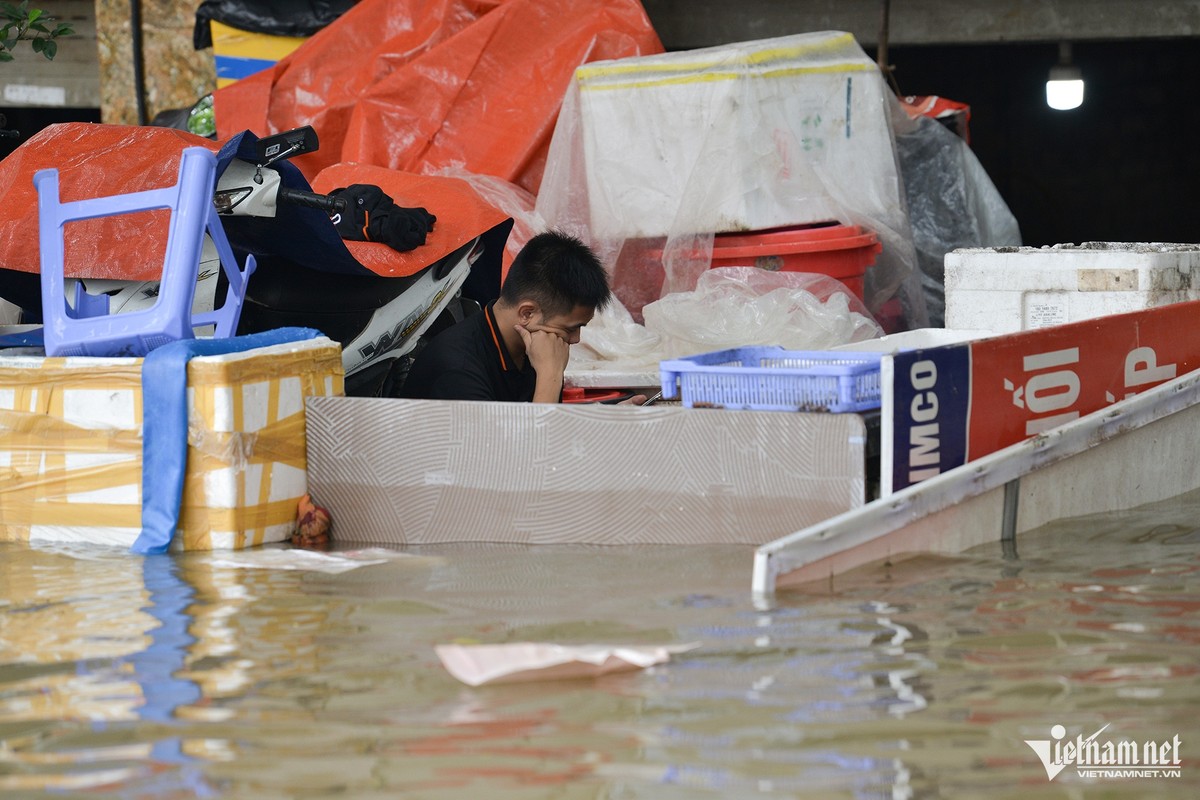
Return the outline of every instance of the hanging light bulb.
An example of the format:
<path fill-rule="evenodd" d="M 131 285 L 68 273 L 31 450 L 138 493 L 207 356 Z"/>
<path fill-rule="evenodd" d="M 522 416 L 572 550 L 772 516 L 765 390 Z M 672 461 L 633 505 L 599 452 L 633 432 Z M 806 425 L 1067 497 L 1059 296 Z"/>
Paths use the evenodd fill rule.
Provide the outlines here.
<path fill-rule="evenodd" d="M 1059 42 L 1059 62 L 1051 68 L 1046 85 L 1046 102 L 1050 108 L 1058 110 L 1068 110 L 1076 108 L 1082 104 L 1084 96 L 1084 83 L 1081 71 L 1071 63 L 1071 44 L 1067 42 Z"/>

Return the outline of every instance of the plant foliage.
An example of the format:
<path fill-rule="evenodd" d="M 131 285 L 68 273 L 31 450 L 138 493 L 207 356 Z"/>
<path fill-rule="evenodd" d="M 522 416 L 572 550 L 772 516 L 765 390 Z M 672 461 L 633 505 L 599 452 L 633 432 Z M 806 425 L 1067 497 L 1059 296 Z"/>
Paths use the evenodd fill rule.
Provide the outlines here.
<path fill-rule="evenodd" d="M 41 9 L 30 9 L 27 0 L 18 3 L 0 2 L 0 62 L 12 61 L 14 57 L 12 51 L 19 41 L 29 41 L 33 51 L 41 54 L 46 58 L 52 60 L 57 53 L 59 37 L 74 33 L 73 27 L 66 23 L 54 24 L 54 18 L 45 15 Z"/>

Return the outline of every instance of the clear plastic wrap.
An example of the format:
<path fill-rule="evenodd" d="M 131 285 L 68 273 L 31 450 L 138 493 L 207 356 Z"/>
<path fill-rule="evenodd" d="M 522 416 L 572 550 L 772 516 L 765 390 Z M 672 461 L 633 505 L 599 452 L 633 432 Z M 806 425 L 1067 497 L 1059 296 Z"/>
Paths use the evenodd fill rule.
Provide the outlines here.
<path fill-rule="evenodd" d="M 502 278 L 507 275 L 507 270 L 515 257 L 531 238 L 546 229 L 545 221 L 535 212 L 535 197 L 517 185 L 497 177 L 469 172 L 459 167 L 446 167 L 434 173 L 438 176 L 458 179 L 468 184 L 476 196 L 484 203 L 495 209 L 499 210 L 513 219 L 513 226 L 506 240 L 503 258 Z"/>
<path fill-rule="evenodd" d="M 975 155 L 963 139 L 934 119 L 920 116 L 897 125 L 896 140 L 922 288 L 931 326 L 942 327 L 945 313 L 944 258 L 947 253 L 959 248 L 1020 246 L 1021 236 L 1017 221 Z"/>
<path fill-rule="evenodd" d="M 699 50 L 592 63 L 577 69 L 563 102 L 538 197 L 537 211 L 553 226 L 575 233 L 591 243 L 606 264 L 615 269 L 621 251 L 640 250 L 638 242 L 655 241 L 663 269 L 662 294 L 691 290 L 711 263 L 713 234 L 835 221 L 865 226 L 879 237 L 884 250 L 867 273 L 865 299 L 872 311 L 913 286 L 916 258 L 903 199 L 892 129 L 892 114 L 902 114 L 876 67 L 848 32 L 819 32 Z M 925 323 L 920 291 L 905 299 L 908 322 L 913 328 Z"/>
<path fill-rule="evenodd" d="M 771 272 L 753 267 L 727 267 L 708 270 L 701 275 L 694 290 L 668 294 L 644 308 L 645 326 L 636 325 L 625 308 L 618 303 L 600 313 L 583 330 L 580 344 L 572 352 L 571 369 L 585 369 L 597 362 L 606 362 L 605 369 L 632 372 L 656 368 L 660 360 L 743 346 L 778 345 L 791 350 L 821 350 L 879 336 L 883 332 L 860 301 L 835 279 L 813 273 Z"/>

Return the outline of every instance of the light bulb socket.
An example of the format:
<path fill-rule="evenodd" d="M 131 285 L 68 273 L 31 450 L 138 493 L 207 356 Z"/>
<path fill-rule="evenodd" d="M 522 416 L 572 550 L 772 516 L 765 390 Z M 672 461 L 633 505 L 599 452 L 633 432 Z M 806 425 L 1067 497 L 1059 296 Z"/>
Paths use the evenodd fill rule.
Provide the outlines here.
<path fill-rule="evenodd" d="M 1083 81 L 1082 72 L 1078 67 L 1071 65 L 1056 65 L 1050 69 L 1048 81 Z"/>

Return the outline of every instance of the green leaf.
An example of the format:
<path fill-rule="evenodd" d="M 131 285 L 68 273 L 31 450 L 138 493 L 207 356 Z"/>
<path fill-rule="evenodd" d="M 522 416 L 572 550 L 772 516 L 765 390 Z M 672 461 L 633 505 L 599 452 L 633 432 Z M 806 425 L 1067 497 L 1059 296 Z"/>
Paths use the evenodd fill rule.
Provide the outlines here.
<path fill-rule="evenodd" d="M 5 62 L 12 61 L 14 57 L 12 55 L 7 49 L 0 49 L 0 62 Z"/>
<path fill-rule="evenodd" d="M 71 35 L 75 32 L 69 23 L 60 23 L 52 34 L 52 36 L 58 37 L 59 36 L 67 36 Z"/>
<path fill-rule="evenodd" d="M 37 20 L 43 15 L 43 11 L 40 9 L 34 9 L 30 11 L 29 10 L 27 20 L 32 24 Z"/>
<path fill-rule="evenodd" d="M 34 30 L 39 32 L 49 34 L 50 30 L 42 23 L 34 23 L 29 26 L 29 30 Z"/>
<path fill-rule="evenodd" d="M 41 52 L 46 44 L 47 40 L 39 38 L 36 38 L 31 41 L 31 45 L 34 52 Z"/>
<path fill-rule="evenodd" d="M 50 40 L 46 40 L 43 49 L 43 53 L 48 60 L 52 60 L 55 56 L 57 51 L 57 42 Z"/>

